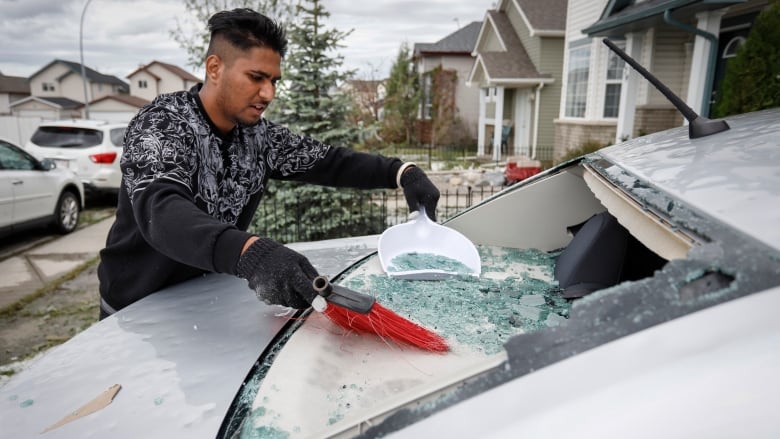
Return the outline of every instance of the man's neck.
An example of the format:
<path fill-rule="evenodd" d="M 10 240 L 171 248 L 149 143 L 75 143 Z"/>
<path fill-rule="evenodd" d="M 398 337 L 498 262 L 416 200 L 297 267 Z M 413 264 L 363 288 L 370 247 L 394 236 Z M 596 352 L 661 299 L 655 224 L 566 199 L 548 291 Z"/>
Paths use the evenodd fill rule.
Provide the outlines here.
<path fill-rule="evenodd" d="M 217 108 L 215 93 L 214 89 L 210 87 L 208 83 L 204 83 L 198 93 L 198 96 L 203 110 L 208 119 L 211 123 L 219 132 L 223 136 L 231 132 L 235 125 L 235 123 L 224 118 L 220 117 L 220 113 Z"/>

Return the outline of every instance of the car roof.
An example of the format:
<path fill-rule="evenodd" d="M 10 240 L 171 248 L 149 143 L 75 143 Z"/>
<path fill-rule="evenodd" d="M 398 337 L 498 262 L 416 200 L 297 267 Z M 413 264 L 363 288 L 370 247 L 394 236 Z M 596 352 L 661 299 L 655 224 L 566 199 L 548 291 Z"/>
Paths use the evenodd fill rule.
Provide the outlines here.
<path fill-rule="evenodd" d="M 780 185 L 780 108 L 725 118 L 731 128 L 725 132 L 689 140 L 686 126 L 638 138 L 598 151 L 599 155 L 639 178 L 698 210 L 776 249 L 780 248 Z"/>
<path fill-rule="evenodd" d="M 72 127 L 95 128 L 95 129 L 102 128 L 109 128 L 126 127 L 127 123 L 114 123 L 102 120 L 74 119 L 69 119 L 67 120 L 47 121 L 39 124 L 39 126 L 63 126 Z"/>

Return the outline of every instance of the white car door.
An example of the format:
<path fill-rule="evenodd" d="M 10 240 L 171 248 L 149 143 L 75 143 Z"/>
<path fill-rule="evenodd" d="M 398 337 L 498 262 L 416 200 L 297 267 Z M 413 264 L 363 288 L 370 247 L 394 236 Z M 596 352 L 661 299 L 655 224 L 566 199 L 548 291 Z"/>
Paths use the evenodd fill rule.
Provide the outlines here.
<path fill-rule="evenodd" d="M 3 187 L 0 198 L 4 200 L 8 199 L 9 186 L 11 196 L 10 209 L 6 206 L 4 201 L 2 217 L 2 221 L 6 221 L 10 218 L 9 223 L 18 223 L 46 216 L 53 213 L 57 195 L 57 183 L 44 171 L 37 168 L 35 159 L 20 149 L 5 142 L 0 142 L 0 163 L 2 163 L 2 175 Z"/>
<path fill-rule="evenodd" d="M 13 177 L 6 171 L 0 167 L 0 227 L 4 227 L 10 225 L 13 219 Z"/>

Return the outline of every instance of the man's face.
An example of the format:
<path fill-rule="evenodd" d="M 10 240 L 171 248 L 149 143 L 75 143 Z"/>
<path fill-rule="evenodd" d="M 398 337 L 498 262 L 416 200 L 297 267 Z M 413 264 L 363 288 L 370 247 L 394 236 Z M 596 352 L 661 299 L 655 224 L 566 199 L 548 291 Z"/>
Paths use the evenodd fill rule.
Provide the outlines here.
<path fill-rule="evenodd" d="M 281 78 L 281 56 L 272 49 L 265 47 L 254 47 L 245 52 L 242 52 L 231 61 L 224 64 L 218 87 L 217 98 L 217 103 L 223 118 L 239 125 L 251 125 L 257 123 L 275 95 L 276 82 Z"/>

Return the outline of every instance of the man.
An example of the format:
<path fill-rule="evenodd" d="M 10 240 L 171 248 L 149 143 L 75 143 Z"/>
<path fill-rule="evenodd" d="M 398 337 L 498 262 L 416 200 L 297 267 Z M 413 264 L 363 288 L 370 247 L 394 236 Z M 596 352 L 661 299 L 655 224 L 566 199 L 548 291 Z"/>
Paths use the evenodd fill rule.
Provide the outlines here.
<path fill-rule="evenodd" d="M 268 303 L 298 308 L 308 307 L 316 294 L 311 284 L 317 272 L 304 256 L 266 237 L 259 237 L 246 232 L 270 177 L 318 184 L 368 189 L 402 187 L 411 211 L 424 205 L 426 212 L 434 213 L 440 193 L 420 169 L 410 163 L 330 145 L 294 133 L 261 117 L 275 96 L 275 87 L 281 76 L 280 64 L 287 44 L 283 29 L 275 22 L 247 8 L 216 13 L 209 21 L 211 36 L 205 64 L 206 80 L 190 90 L 162 95 L 141 110 L 128 125 L 121 165 L 123 176 L 116 217 L 102 252 L 99 272 L 102 318 L 160 289 L 207 272 L 229 273 L 246 279 L 259 298 Z"/>

